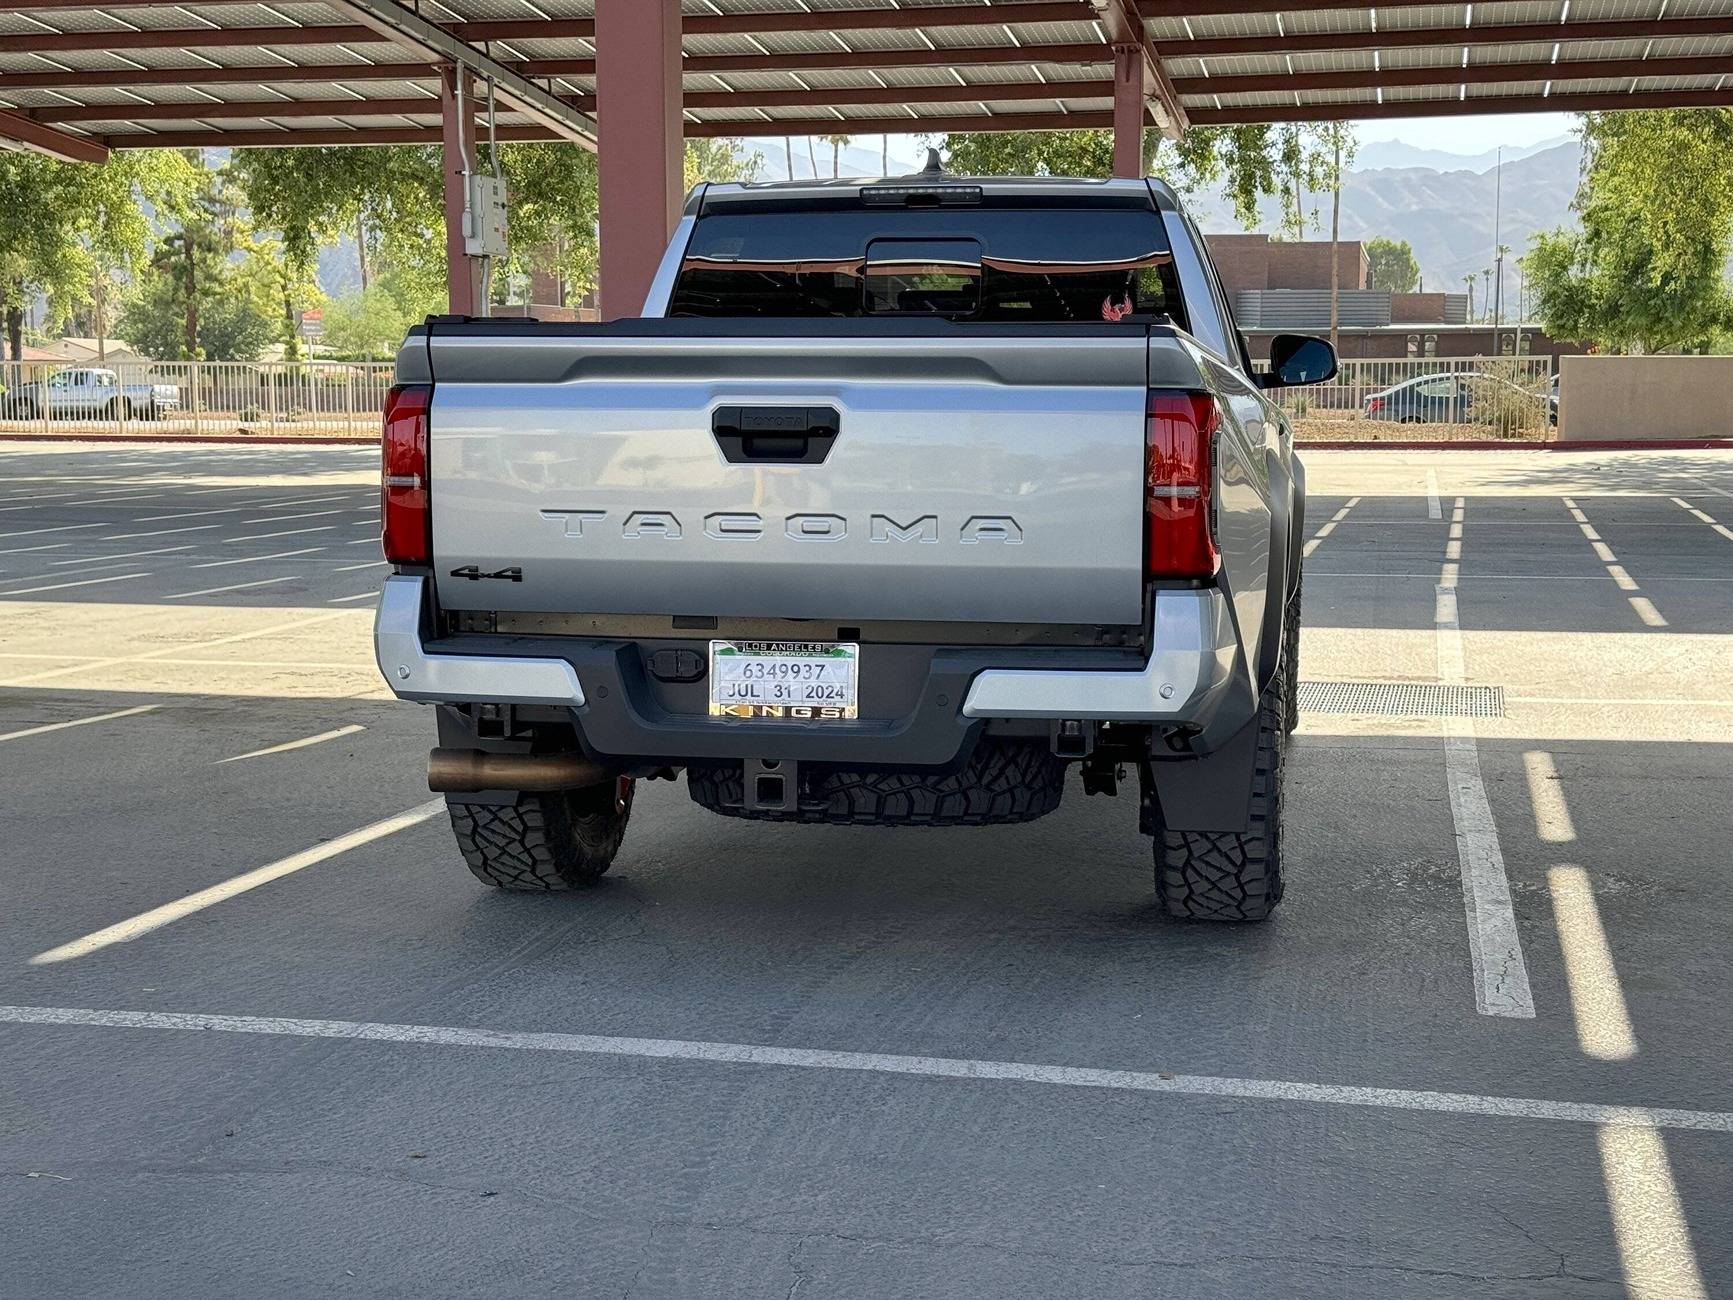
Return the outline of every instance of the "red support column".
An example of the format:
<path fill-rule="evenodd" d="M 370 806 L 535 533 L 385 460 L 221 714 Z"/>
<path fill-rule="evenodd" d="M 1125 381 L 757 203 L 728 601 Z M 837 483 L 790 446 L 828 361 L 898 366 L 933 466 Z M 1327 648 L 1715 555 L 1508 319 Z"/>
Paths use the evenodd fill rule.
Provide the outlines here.
<path fill-rule="evenodd" d="M 1143 50 L 1138 45 L 1122 44 L 1114 46 L 1114 111 L 1113 174 L 1117 177 L 1137 178 L 1143 176 L 1143 132 L 1146 120 L 1145 59 Z"/>
<path fill-rule="evenodd" d="M 474 80 L 466 70 L 449 66 L 441 69 L 442 156 L 449 312 L 462 315 L 486 315 L 486 303 L 482 301 L 482 259 L 468 256 L 462 220 L 467 200 L 465 170 L 476 167 Z M 462 108 L 459 112 L 459 78 L 463 82 Z"/>
<path fill-rule="evenodd" d="M 679 215 L 684 190 L 683 163 L 680 0 L 597 0 L 595 21 L 600 227 L 600 308 L 604 319 L 637 315 Z"/>

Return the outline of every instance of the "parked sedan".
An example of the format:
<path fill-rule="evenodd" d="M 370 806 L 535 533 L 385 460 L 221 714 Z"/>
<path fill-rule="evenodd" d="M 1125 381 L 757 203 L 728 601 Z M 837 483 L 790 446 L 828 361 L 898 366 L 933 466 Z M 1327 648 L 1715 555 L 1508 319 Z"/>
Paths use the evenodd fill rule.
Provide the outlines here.
<path fill-rule="evenodd" d="M 1537 416 L 1543 406 L 1552 425 L 1557 423 L 1556 387 L 1549 395 L 1536 394 L 1504 378 L 1479 372 L 1452 372 L 1417 377 L 1368 396 L 1363 407 L 1365 419 L 1391 422 L 1457 424 L 1484 423 L 1519 427 L 1531 404 Z"/>

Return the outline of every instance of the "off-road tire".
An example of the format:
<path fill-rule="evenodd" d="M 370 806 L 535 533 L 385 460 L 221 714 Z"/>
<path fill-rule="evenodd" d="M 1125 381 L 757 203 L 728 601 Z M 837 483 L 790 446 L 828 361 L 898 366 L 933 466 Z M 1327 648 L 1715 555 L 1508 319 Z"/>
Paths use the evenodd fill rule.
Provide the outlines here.
<path fill-rule="evenodd" d="M 579 790 L 519 793 L 512 805 L 463 804 L 448 797 L 447 806 L 458 846 L 471 872 L 483 883 L 498 888 L 522 891 L 552 891 L 586 888 L 595 885 L 609 869 L 621 845 L 630 814 L 634 787 L 631 781 L 612 782 Z"/>
<path fill-rule="evenodd" d="M 694 764 L 687 769 L 691 799 L 707 809 L 726 816 L 807 823 L 929 827 L 993 825 L 1033 821 L 1057 809 L 1062 798 L 1067 767 L 1044 740 L 982 740 L 961 770 L 943 775 L 834 768 L 804 773 L 799 811 L 745 809 L 742 764 Z"/>
<path fill-rule="evenodd" d="M 1154 838 L 1156 895 L 1167 915 L 1177 918 L 1216 921 L 1259 921 L 1266 920 L 1283 897 L 1282 852 L 1283 767 L 1285 752 L 1285 673 L 1275 674 L 1260 701 L 1249 827 L 1246 831 L 1175 831 L 1158 824 Z"/>
<path fill-rule="evenodd" d="M 1297 573 L 1293 589 L 1287 599 L 1284 614 L 1282 663 L 1280 672 L 1284 680 L 1284 723 L 1286 731 L 1291 733 L 1297 728 L 1299 719 L 1299 663 L 1303 573 L 1303 568 Z"/>

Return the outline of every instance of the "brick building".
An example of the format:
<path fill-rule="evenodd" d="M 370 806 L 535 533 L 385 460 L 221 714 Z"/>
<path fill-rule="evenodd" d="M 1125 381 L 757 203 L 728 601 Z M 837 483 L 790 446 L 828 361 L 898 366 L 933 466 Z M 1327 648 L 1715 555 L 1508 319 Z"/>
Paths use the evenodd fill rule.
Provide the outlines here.
<path fill-rule="evenodd" d="M 1524 355 L 1579 355 L 1584 348 L 1552 339 L 1534 325 L 1507 323 L 1495 331 L 1489 323 L 1470 321 L 1467 294 L 1426 292 L 1396 294 L 1369 287 L 1369 263 L 1361 241 L 1344 240 L 1337 242 L 1339 349 L 1344 359 L 1511 355 L 1519 348 Z M 1278 333 L 1329 333 L 1331 242 L 1273 240 L 1265 234 L 1225 233 L 1205 235 L 1224 286 L 1255 359 L 1267 355 L 1270 340 Z"/>

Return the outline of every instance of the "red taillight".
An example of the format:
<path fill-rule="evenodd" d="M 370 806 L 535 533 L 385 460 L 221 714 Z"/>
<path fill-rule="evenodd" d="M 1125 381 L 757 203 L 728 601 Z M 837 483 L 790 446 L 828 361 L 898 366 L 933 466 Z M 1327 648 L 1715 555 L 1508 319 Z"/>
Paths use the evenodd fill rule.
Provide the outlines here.
<path fill-rule="evenodd" d="M 389 390 L 384 408 L 382 448 L 382 512 L 384 557 L 389 563 L 402 565 L 427 564 L 431 558 L 428 463 L 428 413 L 432 392 L 431 385 L 396 385 Z"/>
<path fill-rule="evenodd" d="M 1146 437 L 1147 574 L 1153 578 L 1208 578 L 1217 572 L 1219 557 L 1211 517 L 1213 443 L 1219 422 L 1219 410 L 1212 395 L 1193 393 L 1149 393 Z"/>
<path fill-rule="evenodd" d="M 1382 411 L 1385 405 L 1385 399 L 1379 396 L 1375 396 L 1368 399 L 1366 408 L 1369 415 Z"/>

